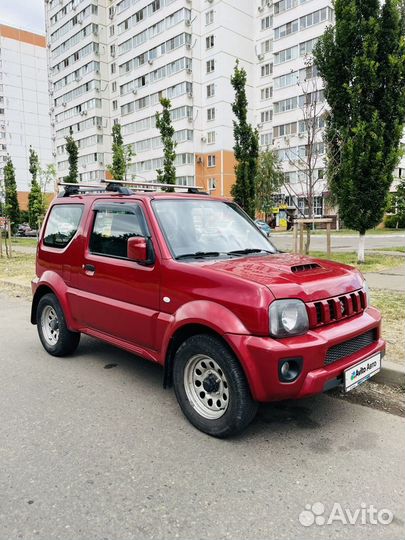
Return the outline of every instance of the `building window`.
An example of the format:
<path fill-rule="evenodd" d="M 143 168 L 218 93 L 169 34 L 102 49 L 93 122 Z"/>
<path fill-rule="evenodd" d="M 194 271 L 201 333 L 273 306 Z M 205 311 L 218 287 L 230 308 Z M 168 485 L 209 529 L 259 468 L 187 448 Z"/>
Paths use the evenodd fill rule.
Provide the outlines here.
<path fill-rule="evenodd" d="M 272 63 L 268 63 L 261 66 L 261 76 L 263 77 L 271 75 L 273 71 L 273 65 Z"/>
<path fill-rule="evenodd" d="M 210 49 L 214 47 L 215 40 L 214 35 L 211 35 L 206 37 L 206 49 Z"/>
<path fill-rule="evenodd" d="M 216 132 L 214 131 L 209 131 L 207 134 L 207 143 L 210 144 L 214 144 L 216 140 Z"/>
<path fill-rule="evenodd" d="M 265 30 L 271 28 L 272 26 L 273 21 L 273 17 L 270 15 L 267 16 L 261 19 L 261 30 Z"/>
<path fill-rule="evenodd" d="M 113 100 L 113 102 L 112 100 L 113 110 L 117 110 L 118 106 L 118 104 L 117 100 Z"/>
<path fill-rule="evenodd" d="M 215 60 L 213 59 L 206 62 L 206 71 L 207 73 L 211 73 L 215 71 Z"/>
<path fill-rule="evenodd" d="M 216 190 L 216 179 L 214 178 L 210 178 L 209 181 L 209 190 L 212 191 Z"/>
<path fill-rule="evenodd" d="M 209 11 L 205 13 L 205 17 L 206 25 L 209 25 L 213 23 L 214 21 L 214 10 L 209 10 Z"/>
<path fill-rule="evenodd" d="M 215 84 L 213 83 L 206 86 L 207 93 L 207 98 L 213 97 L 215 94 Z"/>
<path fill-rule="evenodd" d="M 207 109 L 207 120 L 210 121 L 215 120 L 215 114 L 216 112 L 215 107 L 212 107 Z"/>
<path fill-rule="evenodd" d="M 111 64 L 111 73 L 114 74 L 116 73 L 116 63 L 114 62 L 112 63 Z"/>
<path fill-rule="evenodd" d="M 313 212 L 315 216 L 322 216 L 323 214 L 323 197 L 321 196 L 315 196 L 314 199 L 314 204 L 313 202 L 314 209 L 313 207 L 314 212 Z"/>
<path fill-rule="evenodd" d="M 216 165 L 216 156 L 214 155 L 208 155 L 208 159 L 207 157 L 208 163 L 208 167 L 215 167 Z"/>
<path fill-rule="evenodd" d="M 261 123 L 265 123 L 273 121 L 272 120 L 272 110 L 261 111 Z"/>
<path fill-rule="evenodd" d="M 264 54 L 271 52 L 273 49 L 273 41 L 269 39 L 267 39 L 261 43 L 261 53 Z"/>
<path fill-rule="evenodd" d="M 271 87 L 268 87 L 261 89 L 261 100 L 267 100 L 271 98 L 273 94 L 273 88 Z"/>
<path fill-rule="evenodd" d="M 110 37 L 114 36 L 115 32 L 115 26 L 113 25 L 112 24 L 109 28 L 109 33 Z"/>
<path fill-rule="evenodd" d="M 115 81 L 113 82 L 112 83 L 112 92 L 116 92 L 117 88 L 117 82 Z"/>
<path fill-rule="evenodd" d="M 272 134 L 270 131 L 269 133 L 265 133 L 261 135 L 260 142 L 262 146 L 267 146 L 271 145 L 272 141 Z"/>

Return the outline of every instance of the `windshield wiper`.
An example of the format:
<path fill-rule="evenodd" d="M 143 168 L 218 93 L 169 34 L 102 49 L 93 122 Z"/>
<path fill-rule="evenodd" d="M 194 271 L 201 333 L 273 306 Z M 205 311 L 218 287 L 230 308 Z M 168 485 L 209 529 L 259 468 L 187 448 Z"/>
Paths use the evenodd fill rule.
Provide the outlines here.
<path fill-rule="evenodd" d="M 176 259 L 177 260 L 189 258 L 198 258 L 213 257 L 217 257 L 221 255 L 221 254 L 222 253 L 213 251 L 214 252 L 207 252 L 199 251 L 199 252 L 184 254 L 175 257 Z"/>
<path fill-rule="evenodd" d="M 241 255 L 257 253 L 265 252 L 266 253 L 273 254 L 273 252 L 269 250 L 254 248 L 245 248 L 247 249 L 234 250 L 227 253 L 229 255 Z"/>

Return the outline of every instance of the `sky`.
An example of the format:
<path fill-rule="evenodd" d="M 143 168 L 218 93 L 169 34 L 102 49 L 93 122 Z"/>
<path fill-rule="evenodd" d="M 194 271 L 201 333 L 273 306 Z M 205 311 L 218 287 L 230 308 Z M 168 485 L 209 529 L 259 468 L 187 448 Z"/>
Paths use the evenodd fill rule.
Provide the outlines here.
<path fill-rule="evenodd" d="M 35 33 L 44 34 L 45 33 L 44 10 L 44 0 L 0 0 L 0 23 L 1 23 L 31 31 Z"/>

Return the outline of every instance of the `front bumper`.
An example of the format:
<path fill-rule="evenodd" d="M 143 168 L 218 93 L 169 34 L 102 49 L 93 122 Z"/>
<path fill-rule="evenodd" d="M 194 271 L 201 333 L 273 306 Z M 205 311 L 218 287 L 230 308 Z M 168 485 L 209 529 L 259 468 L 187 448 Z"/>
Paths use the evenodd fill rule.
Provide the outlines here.
<path fill-rule="evenodd" d="M 302 336 L 277 340 L 267 337 L 227 334 L 226 338 L 238 356 L 243 366 L 248 379 L 253 397 L 258 401 L 264 402 L 287 399 L 296 399 L 306 397 L 320 393 L 338 384 L 344 370 L 378 352 L 385 353 L 385 343 L 381 336 L 381 316 L 378 310 L 369 307 L 362 314 L 343 321 L 310 331 Z M 325 365 L 326 352 L 334 346 L 354 338 L 373 329 L 377 335 L 374 342 L 359 351 L 333 363 Z M 301 357 L 303 361 L 303 369 L 298 378 L 292 383 L 284 383 L 279 380 L 278 365 L 281 359 Z"/>

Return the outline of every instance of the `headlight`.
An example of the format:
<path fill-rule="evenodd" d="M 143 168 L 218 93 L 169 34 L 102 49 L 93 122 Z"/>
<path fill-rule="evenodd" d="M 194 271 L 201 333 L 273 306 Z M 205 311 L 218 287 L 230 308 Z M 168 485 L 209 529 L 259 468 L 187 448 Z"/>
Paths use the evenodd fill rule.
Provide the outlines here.
<path fill-rule="evenodd" d="M 367 307 L 370 306 L 371 306 L 371 294 L 370 289 L 366 280 L 365 280 L 363 284 L 363 290 L 366 296 L 367 303 Z"/>
<path fill-rule="evenodd" d="M 309 325 L 308 316 L 305 305 L 302 301 L 298 300 L 277 300 L 272 303 L 269 310 L 270 324 L 270 334 L 274 337 L 278 338 L 298 335 L 306 333 L 308 331 Z"/>

